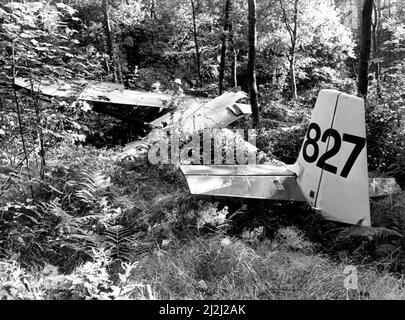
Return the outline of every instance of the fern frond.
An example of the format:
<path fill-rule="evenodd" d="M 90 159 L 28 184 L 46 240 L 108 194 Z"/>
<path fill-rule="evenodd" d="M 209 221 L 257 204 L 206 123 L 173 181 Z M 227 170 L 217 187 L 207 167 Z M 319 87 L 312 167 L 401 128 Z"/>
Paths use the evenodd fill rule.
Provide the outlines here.
<path fill-rule="evenodd" d="M 112 226 L 107 229 L 103 234 L 105 241 L 105 247 L 111 252 L 112 258 L 125 261 L 125 260 L 129 260 L 129 256 L 128 239 L 133 231 L 126 227 L 119 225 L 116 226 Z"/>
<path fill-rule="evenodd" d="M 102 241 L 100 236 L 94 233 L 86 231 L 83 231 L 81 234 L 77 233 L 70 235 L 69 234 L 69 238 L 65 240 L 67 245 L 72 248 L 76 249 L 78 251 L 83 251 L 87 253 L 92 252 L 90 251 L 95 250 L 100 247 Z"/>
<path fill-rule="evenodd" d="M 80 229 L 80 224 L 79 222 L 75 220 L 75 217 L 69 214 L 64 210 L 62 208 L 60 205 L 58 197 L 48 203 L 43 203 L 42 205 L 42 209 L 50 215 L 58 218 L 58 222 L 55 228 L 61 230 L 74 228 L 75 229 Z"/>
<path fill-rule="evenodd" d="M 107 188 L 111 185 L 110 179 L 105 176 L 100 170 L 82 170 L 80 173 L 81 176 L 78 182 L 79 188 L 75 193 L 77 197 L 83 204 L 90 205 L 94 205 L 94 203 L 99 202 L 102 195 L 101 193 Z"/>
<path fill-rule="evenodd" d="M 103 234 L 104 240 L 104 247 L 109 251 L 111 255 L 110 257 L 116 260 L 127 261 L 132 261 L 138 258 L 143 254 L 151 251 L 154 247 L 154 243 L 147 243 L 142 241 L 141 238 L 144 237 L 144 233 L 140 232 L 134 234 L 130 228 L 119 225 L 114 226 L 110 226 Z"/>
<path fill-rule="evenodd" d="M 396 238 L 400 238 L 403 236 L 399 232 L 389 229 L 382 227 L 372 227 L 354 226 L 345 229 L 340 232 L 337 237 L 336 241 L 343 241 L 352 239 L 356 239 L 366 241 L 370 241 L 375 240 L 382 241 L 391 239 Z"/>

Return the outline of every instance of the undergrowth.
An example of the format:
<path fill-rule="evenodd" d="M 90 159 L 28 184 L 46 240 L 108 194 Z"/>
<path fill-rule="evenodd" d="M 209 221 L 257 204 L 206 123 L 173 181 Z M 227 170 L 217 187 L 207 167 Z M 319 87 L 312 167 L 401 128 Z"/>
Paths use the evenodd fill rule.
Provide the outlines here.
<path fill-rule="evenodd" d="M 346 299 L 348 294 L 343 285 L 346 265 L 354 265 L 358 268 L 361 289 L 368 294 L 367 298 L 404 298 L 401 275 L 405 264 L 404 223 L 403 219 L 404 193 L 371 201 L 373 228 L 342 225 L 328 221 L 304 208 L 300 208 L 288 203 L 190 196 L 183 177 L 176 166 L 153 166 L 146 163 L 136 165 L 119 160 L 119 151 L 62 145 L 54 150 L 43 180 L 24 180 L 22 175 L 11 173 L 1 179 L 8 183 L 0 200 L 0 240 L 1 280 L 0 297 L 6 299 L 205 299 Z M 35 201 L 27 200 L 26 194 L 33 185 Z"/>
<path fill-rule="evenodd" d="M 357 299 L 405 299 L 405 292 L 403 279 L 375 269 L 357 266 L 359 288 L 353 292 L 345 290 L 346 267 L 353 267 L 349 261 L 342 263 L 331 262 L 328 257 L 315 252 L 313 246 L 298 229 L 291 227 L 279 229 L 274 240 L 258 241 L 248 244 L 243 240 L 218 232 L 210 236 L 196 237 L 187 241 L 173 241 L 132 263 L 124 263 L 116 281 L 111 280 L 108 273 L 108 258 L 103 251 L 94 252 L 96 260 L 81 265 L 68 275 L 60 274 L 54 266 L 47 265 L 40 271 L 23 269 L 13 260 L 0 262 L 0 274 L 1 282 L 0 295 L 2 299 L 187 299 L 347 299 L 349 295 Z"/>

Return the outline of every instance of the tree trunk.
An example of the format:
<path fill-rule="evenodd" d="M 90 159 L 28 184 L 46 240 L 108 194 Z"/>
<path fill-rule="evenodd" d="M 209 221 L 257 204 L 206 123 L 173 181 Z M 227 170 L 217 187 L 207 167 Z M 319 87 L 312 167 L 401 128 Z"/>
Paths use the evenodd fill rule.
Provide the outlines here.
<path fill-rule="evenodd" d="M 151 0 L 150 17 L 150 18 L 153 22 L 153 24 L 155 24 L 156 16 L 155 4 L 155 0 Z M 153 27 L 152 31 L 151 36 L 152 47 L 154 47 L 155 43 L 155 31 Z"/>
<path fill-rule="evenodd" d="M 292 32 L 292 36 L 291 57 L 291 84 L 292 96 L 293 100 L 297 100 L 298 96 L 297 95 L 296 74 L 295 72 L 296 50 L 297 39 L 298 17 L 298 4 L 299 0 L 295 0 L 294 5 L 294 11 L 293 20 L 294 26 Z"/>
<path fill-rule="evenodd" d="M 196 57 L 197 71 L 199 82 L 199 86 L 202 87 L 203 83 L 201 71 L 201 59 L 199 46 L 198 37 L 198 33 L 196 19 L 196 10 L 195 1 L 191 0 L 192 12 L 193 28 L 193 32 L 195 47 Z"/>
<path fill-rule="evenodd" d="M 156 0 L 151 0 L 150 18 L 154 20 L 156 19 L 155 1 Z"/>
<path fill-rule="evenodd" d="M 229 30 L 230 20 L 229 18 L 231 9 L 231 0 L 226 0 L 224 12 L 224 25 L 223 34 L 221 38 L 222 42 L 221 53 L 219 71 L 219 95 L 221 95 L 223 91 L 223 83 L 225 71 L 226 58 L 227 40 L 228 37 L 227 34 Z"/>
<path fill-rule="evenodd" d="M 291 52 L 290 63 L 290 74 L 291 80 L 290 78 L 291 86 L 291 96 L 293 100 L 297 100 L 298 97 L 297 94 L 296 75 L 295 70 L 295 49 L 292 50 L 294 51 L 292 54 Z"/>
<path fill-rule="evenodd" d="M 279 0 L 280 5 L 282 12 L 284 22 L 289 35 L 291 44 L 290 49 L 289 56 L 290 82 L 291 98 L 295 101 L 298 97 L 297 93 L 296 76 L 295 66 L 296 56 L 297 39 L 298 39 L 297 33 L 298 27 L 298 8 L 299 0 L 294 0 L 294 8 L 293 15 L 292 19 L 293 27 L 290 26 L 288 16 L 282 0 Z"/>
<path fill-rule="evenodd" d="M 45 158 L 44 137 L 44 136 L 41 124 L 41 106 L 39 100 L 39 92 L 37 92 L 33 102 L 34 103 L 36 119 L 36 124 L 37 136 L 39 147 L 39 155 L 41 160 L 40 167 L 40 177 L 42 181 L 45 177 L 45 171 L 46 163 Z M 31 91 L 34 92 L 34 85 L 32 80 L 31 83 Z"/>
<path fill-rule="evenodd" d="M 30 169 L 29 156 L 25 139 L 22 119 L 21 110 L 18 97 L 17 94 L 16 88 L 17 87 L 13 86 L 13 93 L 14 101 L 16 106 L 17 116 L 19 127 L 19 131 L 21 139 L 23 150 L 27 168 L 27 172 L 28 178 L 30 182 L 30 188 L 32 199 L 33 200 L 35 201 L 33 188 L 31 184 L 31 178 Z M 16 76 L 16 68 L 15 49 L 15 45 L 13 41 L 12 44 L 12 74 L 13 84 L 15 84 Z"/>
<path fill-rule="evenodd" d="M 373 54 L 373 58 L 376 59 L 378 58 L 378 36 L 379 24 L 381 20 L 380 1 L 381 0 L 376 0 L 374 3 L 373 7 L 374 15 L 374 21 L 372 21 L 372 30 Z M 376 64 L 375 71 L 376 87 L 377 97 L 380 98 L 381 96 L 381 89 L 380 80 L 381 66 L 379 61 L 375 61 L 375 66 Z"/>
<path fill-rule="evenodd" d="M 260 114 L 258 105 L 257 92 L 256 77 L 255 73 L 256 55 L 256 0 L 248 0 L 248 19 L 249 31 L 248 36 L 249 42 L 248 65 L 247 69 L 249 86 L 250 98 L 251 107 L 252 111 L 253 123 L 254 128 L 258 128 L 260 124 Z"/>
<path fill-rule="evenodd" d="M 234 40 L 234 36 L 233 32 L 232 23 L 230 23 L 229 30 L 229 42 L 232 54 L 232 55 L 231 75 L 233 87 L 235 87 L 238 85 L 237 82 L 237 59 L 238 53 L 235 47 Z"/>
<path fill-rule="evenodd" d="M 107 38 L 107 49 L 111 62 L 111 70 L 113 74 L 113 78 L 115 82 L 117 78 L 115 65 L 114 48 L 114 44 L 113 35 L 110 22 L 109 15 L 109 7 L 108 0 L 103 0 L 102 6 L 103 10 L 104 22 L 103 20 L 104 25 L 106 40 Z"/>
<path fill-rule="evenodd" d="M 368 76 L 369 64 L 371 45 L 371 30 L 372 18 L 373 4 L 373 0 L 365 0 L 363 5 L 362 12 L 360 43 L 359 71 L 358 86 L 358 94 L 365 98 L 367 97 L 368 85 Z"/>

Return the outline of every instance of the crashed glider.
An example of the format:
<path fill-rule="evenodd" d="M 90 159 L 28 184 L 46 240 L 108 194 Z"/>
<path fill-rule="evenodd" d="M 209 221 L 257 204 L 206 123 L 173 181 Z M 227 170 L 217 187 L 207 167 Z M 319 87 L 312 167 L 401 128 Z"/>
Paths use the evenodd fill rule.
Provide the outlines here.
<path fill-rule="evenodd" d="M 60 98 L 73 98 L 76 100 L 81 100 L 93 103 L 99 103 L 121 105 L 128 105 L 160 108 L 164 107 L 164 102 L 170 99 L 170 95 L 166 94 L 125 89 L 123 84 L 108 82 L 103 82 L 87 80 L 69 80 L 71 81 L 41 79 L 41 81 L 32 81 L 26 78 L 15 78 L 15 84 L 18 88 L 40 93 L 45 96 Z"/>
<path fill-rule="evenodd" d="M 187 136 L 204 129 L 215 129 L 220 128 L 222 134 L 235 139 L 235 134 L 230 130 L 225 128 L 230 124 L 242 118 L 251 113 L 251 108 L 249 104 L 240 103 L 243 99 L 247 97 L 246 93 L 235 88 L 207 102 L 203 103 L 194 102 L 192 103 L 184 103 L 173 112 L 169 112 L 149 123 L 154 129 L 148 136 L 143 139 L 127 144 L 124 149 L 124 157 L 130 155 L 136 154 L 139 149 L 147 148 L 156 142 L 165 137 L 166 133 L 180 131 L 183 136 Z M 257 148 L 253 145 L 242 139 L 239 140 L 244 144 L 245 149 L 251 152 L 256 152 Z"/>
<path fill-rule="evenodd" d="M 283 166 L 259 165 L 182 165 L 181 169 L 186 178 L 191 194 L 294 201 L 307 203 L 327 219 L 344 223 L 370 226 L 370 219 L 369 196 L 384 194 L 384 190 L 377 190 L 377 180 L 368 178 L 366 141 L 365 110 L 364 99 L 332 90 L 321 90 L 318 96 L 309 127 L 306 133 L 296 164 Z"/>

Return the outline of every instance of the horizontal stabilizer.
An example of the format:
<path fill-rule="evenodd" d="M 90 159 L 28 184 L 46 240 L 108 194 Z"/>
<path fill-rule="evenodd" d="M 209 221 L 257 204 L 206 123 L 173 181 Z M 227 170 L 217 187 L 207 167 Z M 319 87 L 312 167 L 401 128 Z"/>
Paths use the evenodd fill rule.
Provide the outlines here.
<path fill-rule="evenodd" d="M 250 198 L 295 201 L 305 201 L 296 181 L 295 175 L 290 171 L 284 167 L 268 165 L 245 165 L 233 166 L 229 165 L 211 166 L 190 165 L 180 167 L 186 178 L 191 194 Z"/>

